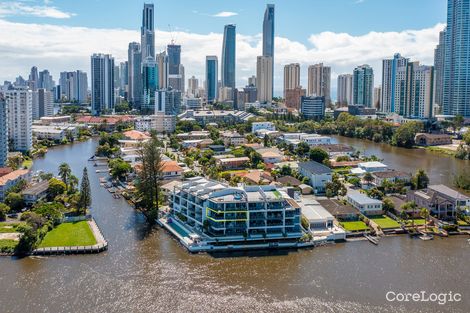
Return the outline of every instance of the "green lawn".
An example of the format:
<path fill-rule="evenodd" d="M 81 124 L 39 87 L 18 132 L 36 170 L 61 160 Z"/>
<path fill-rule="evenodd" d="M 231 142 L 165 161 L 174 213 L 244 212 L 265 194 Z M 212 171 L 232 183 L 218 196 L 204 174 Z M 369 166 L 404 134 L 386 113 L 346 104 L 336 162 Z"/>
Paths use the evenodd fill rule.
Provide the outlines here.
<path fill-rule="evenodd" d="M 415 226 L 421 226 L 425 225 L 425 220 L 423 219 L 414 219 L 414 222 Z M 411 226 L 413 224 L 411 219 L 406 221 L 407 226 Z"/>
<path fill-rule="evenodd" d="M 19 223 L 12 223 L 0 222 L 0 233 L 8 233 L 17 232 L 17 227 L 21 224 Z"/>
<path fill-rule="evenodd" d="M 380 228 L 385 229 L 391 229 L 400 228 L 401 226 L 399 223 L 387 216 L 382 216 L 378 217 L 375 217 L 371 218 Z"/>
<path fill-rule="evenodd" d="M 7 239 L 3 239 L 1 240 L 0 241 L 0 252 L 7 253 L 13 252 L 19 241 Z"/>
<path fill-rule="evenodd" d="M 341 222 L 340 225 L 347 231 L 352 231 L 350 232 L 357 231 L 362 231 L 369 230 L 369 228 L 364 222 L 360 221 L 349 221 L 345 222 Z"/>
<path fill-rule="evenodd" d="M 33 163 L 33 160 L 26 160 L 22 163 L 21 168 L 28 168 L 28 169 L 32 167 Z"/>
<path fill-rule="evenodd" d="M 65 223 L 61 224 L 46 234 L 46 235 L 39 246 L 40 248 L 47 247 L 79 246 L 87 246 L 96 244 L 96 240 L 86 220 L 74 223 Z"/>

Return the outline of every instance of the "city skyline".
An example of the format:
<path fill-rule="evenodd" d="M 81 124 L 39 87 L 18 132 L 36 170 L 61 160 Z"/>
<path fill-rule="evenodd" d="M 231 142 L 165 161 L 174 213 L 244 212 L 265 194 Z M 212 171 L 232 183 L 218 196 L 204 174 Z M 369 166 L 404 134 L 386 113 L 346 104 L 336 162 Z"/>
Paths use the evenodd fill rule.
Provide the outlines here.
<path fill-rule="evenodd" d="M 399 52 L 409 58 L 420 60 L 422 64 L 433 65 L 434 49 L 439 39 L 439 33 L 445 26 L 438 21 L 433 26 L 412 31 L 406 30 L 399 32 L 371 32 L 357 36 L 341 33 L 329 32 L 317 33 L 313 30 L 307 44 L 282 37 L 289 29 L 283 28 L 285 16 L 277 2 L 273 1 L 276 5 L 276 35 L 274 85 L 275 97 L 283 94 L 283 65 L 294 62 L 301 65 L 301 85 L 306 86 L 308 65 L 322 62 L 332 67 L 332 98 L 336 99 L 336 79 L 338 74 L 351 73 L 356 66 L 366 63 L 372 66 L 380 78 L 381 73 L 381 60 Z M 13 80 L 19 73 L 25 77 L 31 66 L 37 65 L 39 69 L 47 68 L 57 80 L 59 71 L 80 69 L 89 72 L 87 61 L 90 55 L 97 52 L 113 54 L 117 63 L 127 58 L 127 43 L 138 40 L 138 23 L 133 30 L 117 29 L 86 29 L 69 26 L 48 24 L 52 18 L 43 18 L 44 24 L 18 24 L 21 18 L 5 10 L 4 4 L 0 2 L 0 24 L 6 29 L 23 29 L 25 37 L 31 43 L 25 42 L 22 49 L 23 61 L 19 63 L 17 57 L 7 54 L 0 64 L 4 70 L 0 80 Z M 205 55 L 217 55 L 221 60 L 223 24 L 231 23 L 233 18 L 240 18 L 244 13 L 234 16 L 216 18 L 222 25 L 208 34 L 182 31 L 172 25 L 173 31 L 165 31 L 164 22 L 159 19 L 168 5 L 155 4 L 156 52 L 162 51 L 173 38 L 181 47 L 181 63 L 186 65 L 186 77 L 195 76 L 200 79 L 204 78 L 205 63 Z M 242 11 L 257 15 L 256 20 L 245 23 L 235 23 L 240 31 L 237 37 L 237 74 L 236 87 L 246 86 L 248 77 L 256 73 L 256 57 L 262 53 L 261 30 L 265 3 L 260 11 L 258 5 Z M 39 39 L 43 39 L 51 49 L 39 52 L 37 43 Z M 252 35 L 244 35 L 245 24 L 249 24 L 253 30 L 258 30 Z M 47 36 L 36 30 L 45 28 L 49 30 Z M 15 45 L 6 49 L 13 52 L 20 48 Z M 75 45 L 80 45 L 80 51 L 71 51 Z M 56 56 L 61 54 L 65 56 L 58 63 Z M 0 45 L 7 46 L 12 44 L 5 40 Z M 64 36 L 64 30 L 73 36 Z M 105 45 L 102 38 L 109 38 Z M 87 36 L 80 35 L 87 30 Z M 373 44 L 374 40 L 383 44 Z M 359 5 L 370 5 L 366 2 Z M 61 41 L 65 45 L 57 45 Z M 376 80 L 374 85 L 381 83 Z M 392 37 L 394 43 L 390 44 Z"/>

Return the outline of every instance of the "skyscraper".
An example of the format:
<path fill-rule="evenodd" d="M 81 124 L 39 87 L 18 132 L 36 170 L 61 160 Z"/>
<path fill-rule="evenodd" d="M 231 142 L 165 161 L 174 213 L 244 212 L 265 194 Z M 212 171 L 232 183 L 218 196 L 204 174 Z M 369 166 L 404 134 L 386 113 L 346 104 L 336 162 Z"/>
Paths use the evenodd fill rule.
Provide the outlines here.
<path fill-rule="evenodd" d="M 272 100 L 273 94 L 274 81 L 273 77 L 274 73 L 274 58 L 275 36 L 275 8 L 274 4 L 267 4 L 264 16 L 263 25 L 263 45 L 262 56 L 271 58 L 271 78 L 269 79 L 271 83 L 271 87 L 269 89 L 271 93 L 267 98 Z"/>
<path fill-rule="evenodd" d="M 12 145 L 14 151 L 18 151 L 25 152 L 30 150 L 32 146 L 32 91 L 25 88 L 16 88 L 18 89 L 9 90 L 5 92 L 6 103 L 8 111 L 8 129 L 9 139 Z"/>
<path fill-rule="evenodd" d="M 114 58 L 108 54 L 93 54 L 91 57 L 91 106 L 93 115 L 99 115 L 113 112 L 114 110 L 115 99 L 114 94 Z"/>
<path fill-rule="evenodd" d="M 82 104 L 87 102 L 88 86 L 87 73 L 78 70 L 71 72 L 61 72 L 59 80 L 60 92 L 60 96 L 61 100 L 64 96 L 67 101 L 78 103 Z"/>
<path fill-rule="evenodd" d="M 337 83 L 337 101 L 340 106 L 346 106 L 352 104 L 352 75 L 350 74 L 343 74 L 338 76 Z"/>
<path fill-rule="evenodd" d="M 129 76 L 128 71 L 128 61 L 126 61 L 120 63 L 120 79 L 121 77 L 120 84 L 121 94 L 123 97 L 124 95 L 127 100 L 128 81 Z"/>
<path fill-rule="evenodd" d="M 8 155 L 8 121 L 7 116 L 8 118 L 7 111 L 8 111 L 6 101 L 3 95 L 1 93 L 0 96 L 0 167 L 6 167 L 7 163 Z"/>
<path fill-rule="evenodd" d="M 420 64 L 416 61 L 413 65 L 411 75 L 411 82 L 408 83 L 409 93 L 409 98 L 407 99 L 405 111 L 405 116 L 414 118 L 425 119 L 431 118 L 433 115 L 433 106 L 434 102 L 433 98 L 434 94 L 434 70 L 433 66 L 418 65 Z"/>
<path fill-rule="evenodd" d="M 166 51 L 164 51 L 158 54 L 157 54 L 156 58 L 158 70 L 159 80 L 158 78 L 159 84 L 159 88 L 166 89 L 168 85 L 168 57 Z"/>
<path fill-rule="evenodd" d="M 374 108 L 380 111 L 382 106 L 381 107 L 382 94 L 382 90 L 381 86 L 379 86 L 374 88 L 373 109 Z"/>
<path fill-rule="evenodd" d="M 168 87 L 181 91 L 184 91 L 184 79 L 182 71 L 181 62 L 181 46 L 179 45 L 171 44 L 167 46 L 168 60 Z"/>
<path fill-rule="evenodd" d="M 128 50 L 128 99 L 134 108 L 140 110 L 142 99 L 143 92 L 142 89 L 142 75 L 141 70 L 142 56 L 140 46 L 140 44 L 136 42 L 130 42 Z"/>
<path fill-rule="evenodd" d="M 213 103 L 217 100 L 218 94 L 218 61 L 217 56 L 206 56 L 206 95 L 207 103 Z"/>
<path fill-rule="evenodd" d="M 374 77 L 373 70 L 369 65 L 361 65 L 363 66 L 356 67 L 353 72 L 353 94 L 352 105 L 362 105 L 366 107 L 372 108 L 373 98 Z"/>
<path fill-rule="evenodd" d="M 35 66 L 34 65 L 31 69 L 29 77 L 29 88 L 34 91 L 38 88 L 38 82 L 39 78 L 38 73 L 38 68 Z"/>
<path fill-rule="evenodd" d="M 469 77 L 470 73 L 470 0 L 448 0 L 447 21 L 447 28 L 445 36 L 444 73 L 443 94 L 443 114 L 454 115 L 461 115 L 465 117 L 470 117 L 470 81 Z"/>
<path fill-rule="evenodd" d="M 144 4 L 142 19 L 141 36 L 141 42 L 142 60 L 146 60 L 148 56 L 155 58 L 155 42 L 154 19 L 154 4 L 148 4 Z"/>
<path fill-rule="evenodd" d="M 442 30 L 439 35 L 439 43 L 435 50 L 434 57 L 435 79 L 435 103 L 441 107 L 443 103 L 443 96 L 444 74 L 444 66 L 445 46 L 445 42 L 446 30 Z"/>
<path fill-rule="evenodd" d="M 383 60 L 382 83 L 382 111 L 388 113 L 399 113 L 399 105 L 396 98 L 400 95 L 397 89 L 398 83 L 399 81 L 404 79 L 406 75 L 406 70 L 409 59 L 402 57 L 399 53 L 395 54 L 393 59 L 387 59 Z"/>
<path fill-rule="evenodd" d="M 261 103 L 268 103 L 272 102 L 273 88 L 273 72 L 272 74 L 273 66 L 272 67 L 273 58 L 270 56 L 257 56 L 257 91 L 258 101 Z"/>
<path fill-rule="evenodd" d="M 286 98 L 286 94 L 288 90 L 293 90 L 299 87 L 300 87 L 300 65 L 297 63 L 293 63 L 284 66 L 284 98 Z"/>
<path fill-rule="evenodd" d="M 331 84 L 331 67 L 323 65 L 323 62 L 318 64 L 312 65 L 308 67 L 308 92 L 307 90 L 309 96 L 321 96 L 325 97 L 325 102 L 328 106 L 331 100 L 330 92 Z"/>
<path fill-rule="evenodd" d="M 39 71 L 39 76 L 37 88 L 43 88 L 48 90 L 52 90 L 54 88 L 55 84 L 55 83 L 53 80 L 52 76 L 48 70 L 47 69 L 40 72 Z"/>
<path fill-rule="evenodd" d="M 143 90 L 143 98 L 141 110 L 142 114 L 153 114 L 155 111 L 155 93 L 158 88 L 158 74 L 156 60 L 149 55 L 142 63 Z"/>
<path fill-rule="evenodd" d="M 197 78 L 194 76 L 192 76 L 192 77 L 188 79 L 188 90 L 187 92 L 188 96 L 193 97 L 198 97 L 199 95 L 199 90 L 198 92 L 199 87 L 199 83 Z"/>
<path fill-rule="evenodd" d="M 167 115 L 175 116 L 181 113 L 181 91 L 170 89 L 164 89 L 158 90 L 155 94 L 155 114 L 163 113 Z"/>
<path fill-rule="evenodd" d="M 257 83 L 256 85 L 256 77 L 257 76 L 253 75 L 252 76 L 248 78 L 248 86 L 252 86 L 256 87 Z"/>
<path fill-rule="evenodd" d="M 222 87 L 226 87 L 235 88 L 235 80 L 236 58 L 236 27 L 234 24 L 230 24 L 224 26 L 224 33 L 222 49 L 221 72 Z"/>
<path fill-rule="evenodd" d="M 32 116 L 33 120 L 38 120 L 42 117 L 47 116 L 54 116 L 53 107 L 53 94 L 51 91 L 44 89 L 40 88 L 33 92 L 32 97 Z"/>

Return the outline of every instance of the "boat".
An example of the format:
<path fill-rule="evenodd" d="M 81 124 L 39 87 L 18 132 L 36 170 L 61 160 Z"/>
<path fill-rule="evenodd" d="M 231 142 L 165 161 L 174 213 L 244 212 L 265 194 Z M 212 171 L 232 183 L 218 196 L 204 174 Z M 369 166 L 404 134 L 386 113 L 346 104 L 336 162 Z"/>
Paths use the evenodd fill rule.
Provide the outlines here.
<path fill-rule="evenodd" d="M 426 241 L 435 239 L 434 238 L 433 236 L 428 234 L 425 234 L 419 237 L 420 239 Z"/>

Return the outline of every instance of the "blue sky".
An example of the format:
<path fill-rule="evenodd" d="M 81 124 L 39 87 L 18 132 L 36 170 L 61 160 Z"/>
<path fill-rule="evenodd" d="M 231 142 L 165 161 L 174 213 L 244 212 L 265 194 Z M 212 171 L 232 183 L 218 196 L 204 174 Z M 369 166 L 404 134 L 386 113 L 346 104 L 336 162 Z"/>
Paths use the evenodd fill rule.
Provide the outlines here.
<path fill-rule="evenodd" d="M 247 77 L 255 72 L 256 55 L 260 54 L 260 37 L 263 15 L 266 3 L 274 3 L 276 7 L 276 52 L 275 91 L 279 94 L 282 88 L 282 68 L 285 63 L 298 62 L 302 67 L 302 82 L 305 87 L 306 65 L 321 62 L 332 66 L 332 76 L 351 71 L 355 66 L 367 63 L 372 65 L 376 73 L 376 86 L 380 81 L 380 60 L 397 52 L 426 64 L 432 63 L 432 56 L 439 32 L 446 20 L 446 10 L 447 0 L 280 0 L 276 1 L 244 0 L 230 1 L 208 0 L 175 0 L 171 1 L 154 1 L 157 36 L 156 40 L 157 50 L 162 50 L 171 38 L 167 24 L 171 24 L 175 38 L 182 46 L 182 57 L 187 76 L 203 77 L 205 55 L 213 54 L 220 55 L 223 26 L 229 23 L 237 24 L 237 85 L 243 85 Z M 111 53 L 120 61 L 125 59 L 128 41 L 139 41 L 139 31 L 143 1 L 129 0 L 0 0 L 0 26 L 4 30 L 0 45 L 3 56 L 0 60 L 0 80 L 12 79 L 19 74 L 26 75 L 32 65 L 50 69 L 55 77 L 61 70 L 82 69 L 88 71 L 90 53 L 96 52 Z M 25 36 L 15 36 L 20 31 Z M 335 81 L 331 87 L 335 91 Z"/>
<path fill-rule="evenodd" d="M 311 34 L 324 31 L 341 32 L 358 35 L 373 31 L 382 32 L 424 28 L 432 26 L 439 22 L 445 23 L 447 0 L 284 0 L 272 1 L 250 0 L 225 1 L 213 0 L 141 1 L 135 0 L 27 0 L 23 2 L 39 5 L 46 3 L 64 12 L 74 14 L 70 18 L 60 19 L 29 16 L 8 16 L 7 20 L 28 23 L 46 23 L 84 27 L 138 29 L 141 20 L 140 16 L 143 2 L 155 3 L 156 27 L 162 30 L 168 30 L 168 23 L 174 28 L 197 33 L 217 32 L 225 23 L 236 23 L 239 33 L 253 35 L 259 33 L 266 3 L 274 3 L 276 7 L 276 34 L 285 37 L 302 42 Z M 230 17 L 211 17 L 219 12 L 232 12 L 238 14 Z M 1 4 L 15 1 L 0 1 Z"/>

